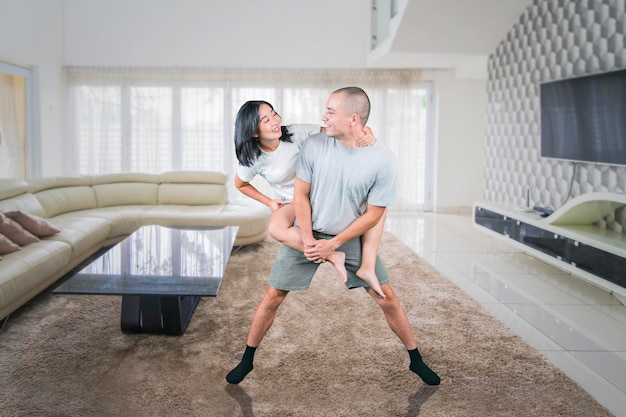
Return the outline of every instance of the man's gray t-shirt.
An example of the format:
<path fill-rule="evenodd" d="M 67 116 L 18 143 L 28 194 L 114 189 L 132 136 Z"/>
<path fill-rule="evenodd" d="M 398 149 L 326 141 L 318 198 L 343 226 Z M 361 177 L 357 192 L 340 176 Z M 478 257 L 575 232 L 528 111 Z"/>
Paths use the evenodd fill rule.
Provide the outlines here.
<path fill-rule="evenodd" d="M 364 213 L 367 204 L 384 207 L 392 205 L 396 198 L 396 162 L 394 156 L 379 140 L 372 146 L 349 149 L 344 147 L 335 139 L 322 133 L 312 136 L 303 144 L 295 174 L 302 180 L 311 184 L 310 197 L 312 212 L 312 224 L 313 230 L 333 235 L 339 234 Z"/>

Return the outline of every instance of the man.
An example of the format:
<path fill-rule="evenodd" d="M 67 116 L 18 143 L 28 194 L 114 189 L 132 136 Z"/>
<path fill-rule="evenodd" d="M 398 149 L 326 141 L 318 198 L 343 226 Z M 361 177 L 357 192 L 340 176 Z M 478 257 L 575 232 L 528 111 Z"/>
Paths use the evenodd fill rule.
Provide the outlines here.
<path fill-rule="evenodd" d="M 334 91 L 327 101 L 326 111 L 322 118 L 326 131 L 306 141 L 301 149 L 294 194 L 295 213 L 305 247 L 304 253 L 282 246 L 271 273 L 268 288 L 254 315 L 248 336 L 246 349 L 239 365 L 227 375 L 226 380 L 233 384 L 240 383 L 253 368 L 253 358 L 256 349 L 273 323 L 277 310 L 289 292 L 307 290 L 317 268 L 334 250 L 346 252 L 346 265 L 349 275 L 346 284 L 348 288 L 364 287 L 381 308 L 390 327 L 408 350 L 410 361 L 409 369 L 421 377 L 427 384 L 438 385 L 441 378 L 423 362 L 409 321 L 392 288 L 384 264 L 377 258 L 376 273 L 386 298 L 381 298 L 354 274 L 361 264 L 361 245 L 359 237 L 379 222 L 387 206 L 395 201 L 396 170 L 393 156 L 378 141 L 373 147 L 357 147 L 356 143 L 369 117 L 370 103 L 366 93 L 358 87 L 347 87 Z"/>

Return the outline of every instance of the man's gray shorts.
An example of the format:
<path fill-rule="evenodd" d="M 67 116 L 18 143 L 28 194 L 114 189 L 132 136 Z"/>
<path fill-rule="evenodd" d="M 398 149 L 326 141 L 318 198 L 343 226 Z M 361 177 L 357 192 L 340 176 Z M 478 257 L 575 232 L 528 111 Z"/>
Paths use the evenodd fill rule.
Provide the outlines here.
<path fill-rule="evenodd" d="M 287 291 L 301 291 L 308 290 L 312 279 L 316 271 L 320 264 L 308 260 L 303 253 L 282 245 L 271 272 L 269 283 L 274 288 Z M 368 287 L 366 283 L 354 274 L 360 268 L 361 260 L 361 242 L 360 238 L 356 238 L 341 246 L 336 250 L 346 253 L 345 265 L 348 272 L 347 288 Z M 376 275 L 381 285 L 389 282 L 389 277 L 386 268 L 377 255 L 375 270 Z M 316 239 L 329 239 L 333 236 L 317 232 L 313 232 Z"/>

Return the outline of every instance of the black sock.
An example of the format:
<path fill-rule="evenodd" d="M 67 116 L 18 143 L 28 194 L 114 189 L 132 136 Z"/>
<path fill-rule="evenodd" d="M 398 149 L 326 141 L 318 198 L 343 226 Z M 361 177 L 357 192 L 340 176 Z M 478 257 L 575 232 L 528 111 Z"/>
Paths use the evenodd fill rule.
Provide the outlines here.
<path fill-rule="evenodd" d="M 431 385 L 440 385 L 440 379 L 438 375 L 433 371 L 424 363 L 420 354 L 417 348 L 413 350 L 408 350 L 410 357 L 411 362 L 409 368 L 412 371 L 418 375 L 426 384 Z"/>
<path fill-rule="evenodd" d="M 249 372 L 253 370 L 253 360 L 256 347 L 252 347 L 247 345 L 241 361 L 239 365 L 229 372 L 226 378 L 227 382 L 233 384 L 237 384 L 241 382 L 246 376 Z"/>

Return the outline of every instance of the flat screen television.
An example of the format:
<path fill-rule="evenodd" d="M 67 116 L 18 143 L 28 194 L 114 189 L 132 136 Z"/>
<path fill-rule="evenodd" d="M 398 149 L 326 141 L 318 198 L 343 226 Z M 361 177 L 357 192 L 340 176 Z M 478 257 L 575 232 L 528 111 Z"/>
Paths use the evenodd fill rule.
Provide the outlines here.
<path fill-rule="evenodd" d="M 540 157 L 583 162 L 626 166 L 626 69 L 555 81 L 540 83 L 540 116 L 541 134 Z"/>

